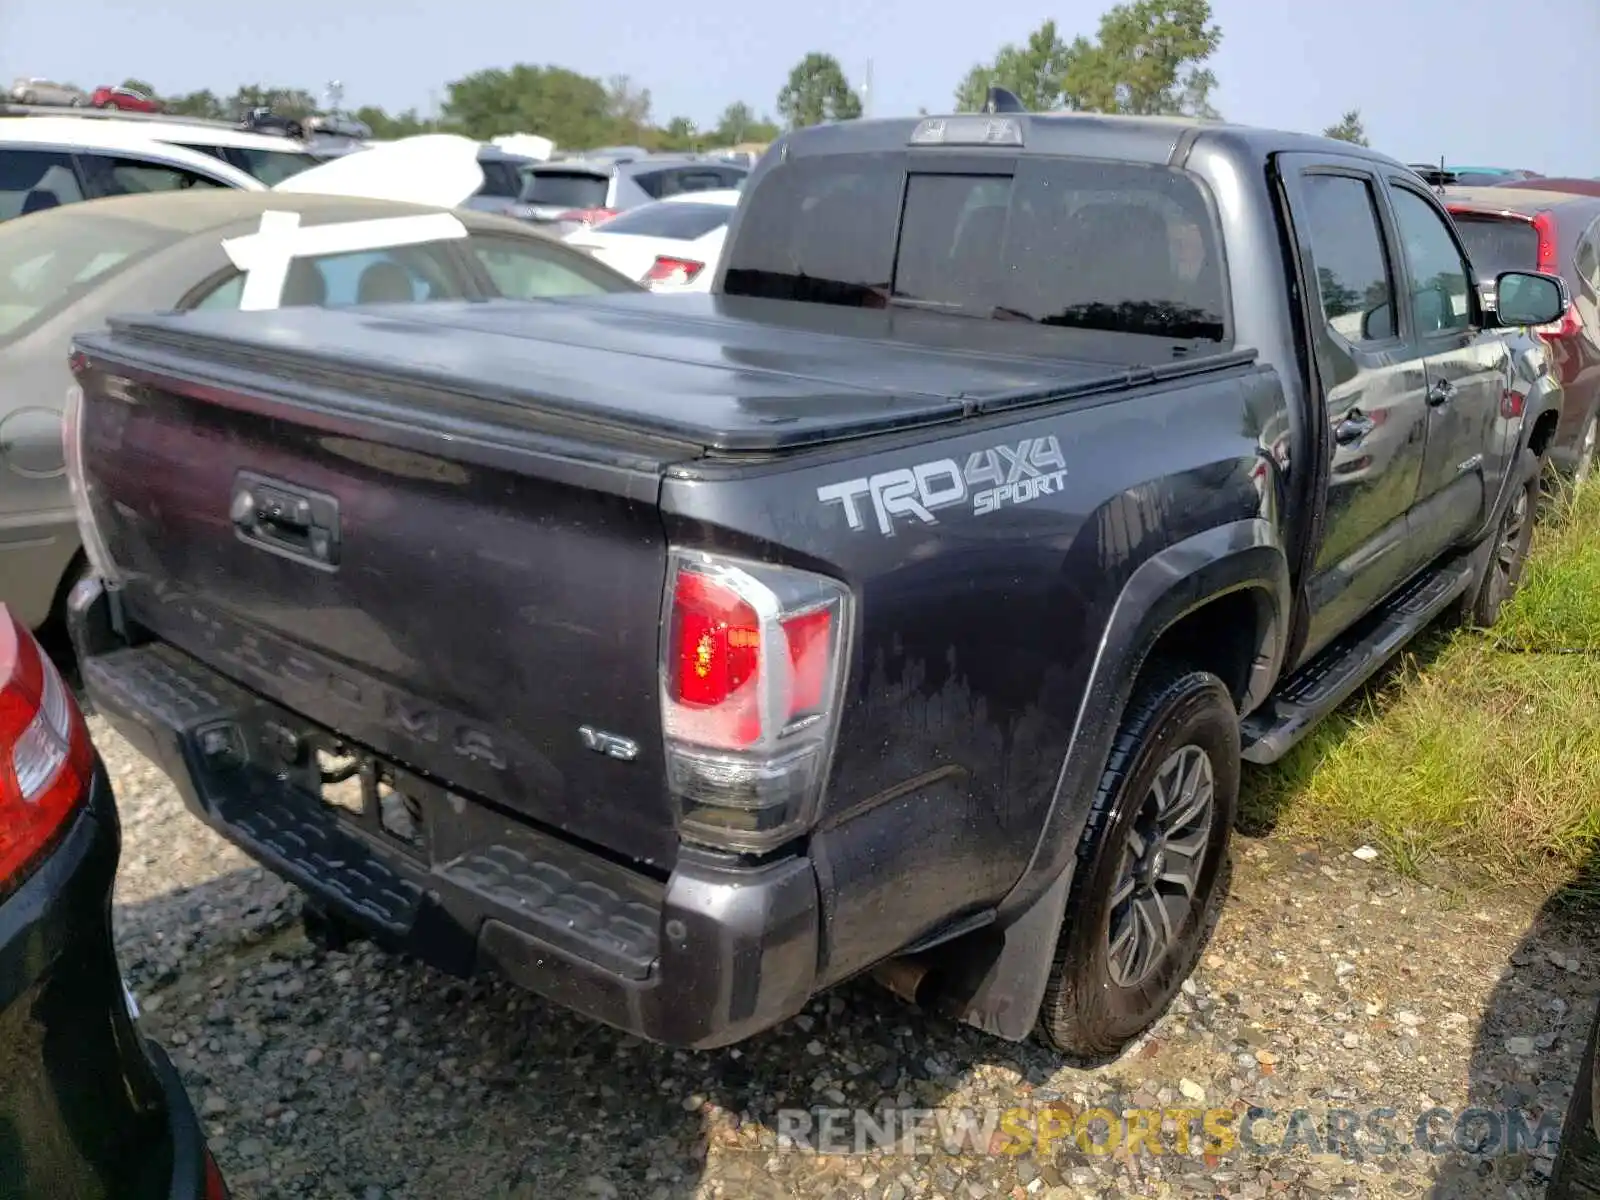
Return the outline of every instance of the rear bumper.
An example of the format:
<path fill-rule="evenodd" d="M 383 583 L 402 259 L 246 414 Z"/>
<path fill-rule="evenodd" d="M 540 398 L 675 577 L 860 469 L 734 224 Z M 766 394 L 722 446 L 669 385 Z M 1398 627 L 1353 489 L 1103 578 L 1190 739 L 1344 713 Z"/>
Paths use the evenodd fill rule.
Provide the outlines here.
<path fill-rule="evenodd" d="M 660 1043 L 698 1047 L 726 1046 L 798 1012 L 816 988 L 819 941 L 818 885 L 809 859 L 797 856 L 754 867 L 686 848 L 664 882 L 396 768 L 397 786 L 418 805 L 424 832 L 420 846 L 403 845 L 370 816 L 357 819 L 337 813 L 314 792 L 315 764 L 287 766 L 282 750 L 286 733 L 308 746 L 328 734 L 165 644 L 108 650 L 94 609 L 105 605 L 96 588 L 74 595 L 72 622 L 86 685 L 100 713 L 172 778 L 192 811 L 254 857 L 380 944 L 461 976 L 491 964 L 523 987 L 586 1015 Z"/>
<path fill-rule="evenodd" d="M 113 1194 L 135 1200 L 200 1200 L 204 1195 L 206 1144 L 192 1105 L 164 1053 L 141 1037 L 128 1014 L 109 928 L 109 899 L 119 853 L 119 828 L 109 780 L 97 758 L 88 801 L 47 858 L 0 907 L 0 1059 L 22 1067 L 0 1078 L 0 1195 L 57 1200 Z"/>

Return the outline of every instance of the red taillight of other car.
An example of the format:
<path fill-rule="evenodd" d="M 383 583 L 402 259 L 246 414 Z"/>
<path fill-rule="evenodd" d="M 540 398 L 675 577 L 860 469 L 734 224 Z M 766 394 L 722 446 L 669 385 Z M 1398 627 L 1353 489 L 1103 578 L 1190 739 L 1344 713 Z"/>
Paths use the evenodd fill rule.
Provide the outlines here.
<path fill-rule="evenodd" d="M 591 227 L 600 225 L 618 215 L 619 210 L 601 207 L 594 208 L 575 209 L 564 212 L 557 219 L 563 222 L 575 222 Z"/>
<path fill-rule="evenodd" d="M 0 606 L 0 896 L 14 889 L 48 851 L 87 797 L 93 769 L 93 751 L 83 717 L 65 682 L 33 637 L 4 606 Z"/>
<path fill-rule="evenodd" d="M 1542 273 L 1561 276 L 1555 219 L 1551 212 L 1542 212 L 1533 217 L 1532 224 L 1538 236 L 1537 270 Z M 1575 302 L 1570 304 L 1562 320 L 1537 328 L 1539 335 L 1547 341 L 1557 341 L 1578 336 L 1582 331 L 1582 316 Z"/>
<path fill-rule="evenodd" d="M 648 286 L 683 286 L 693 281 L 705 267 L 704 262 L 669 256 L 658 256 L 641 281 Z"/>

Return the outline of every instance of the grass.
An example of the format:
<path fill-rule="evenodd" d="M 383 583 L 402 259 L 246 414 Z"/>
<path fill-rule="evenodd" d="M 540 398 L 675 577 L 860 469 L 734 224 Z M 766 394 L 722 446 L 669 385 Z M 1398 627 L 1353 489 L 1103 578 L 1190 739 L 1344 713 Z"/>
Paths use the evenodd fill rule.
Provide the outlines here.
<path fill-rule="evenodd" d="M 1577 878 L 1589 881 L 1583 890 L 1600 893 L 1600 533 L 1600 487 L 1590 486 L 1577 495 L 1552 498 L 1540 525 L 1522 588 L 1493 631 L 1427 636 L 1381 681 L 1319 728 L 1274 769 L 1247 773 L 1242 808 L 1246 827 L 1278 827 L 1296 835 L 1370 844 L 1403 872 L 1421 875 L 1459 867 L 1510 884 L 1548 884 Z"/>

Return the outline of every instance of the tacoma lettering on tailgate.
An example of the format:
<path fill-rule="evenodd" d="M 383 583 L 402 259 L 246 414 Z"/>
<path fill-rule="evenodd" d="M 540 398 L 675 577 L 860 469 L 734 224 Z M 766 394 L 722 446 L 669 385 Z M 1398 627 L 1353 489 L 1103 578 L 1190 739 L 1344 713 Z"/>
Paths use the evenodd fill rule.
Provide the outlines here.
<path fill-rule="evenodd" d="M 842 505 L 851 530 L 866 528 L 861 500 L 868 497 L 880 533 L 894 537 L 896 518 L 913 518 L 929 526 L 937 523 L 935 511 L 969 503 L 974 515 L 982 516 L 1008 505 L 1023 504 L 1060 490 L 1067 472 L 1057 436 L 1049 435 L 971 453 L 963 468 L 952 458 L 941 459 L 819 487 L 816 492 L 821 503 Z"/>

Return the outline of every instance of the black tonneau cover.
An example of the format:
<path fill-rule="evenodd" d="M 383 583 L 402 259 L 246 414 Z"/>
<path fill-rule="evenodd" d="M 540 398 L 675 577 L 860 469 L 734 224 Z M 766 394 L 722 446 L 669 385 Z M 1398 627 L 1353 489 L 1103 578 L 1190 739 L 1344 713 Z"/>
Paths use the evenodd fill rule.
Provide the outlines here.
<path fill-rule="evenodd" d="M 854 309 L 715 296 L 662 297 L 642 294 L 543 302 L 451 302 L 344 309 L 294 308 L 263 312 L 196 312 L 115 318 L 109 335 L 88 335 L 80 343 L 91 355 L 100 345 L 137 361 L 143 348 L 159 361 L 165 354 L 247 373 L 276 387 L 298 382 L 361 396 L 379 386 L 423 389 L 504 410 L 508 420 L 544 413 L 715 452 L 782 450 L 968 416 L 1021 404 L 1116 392 L 1137 384 L 1244 364 L 1255 354 L 1163 339 L 955 318 L 916 312 Z"/>

